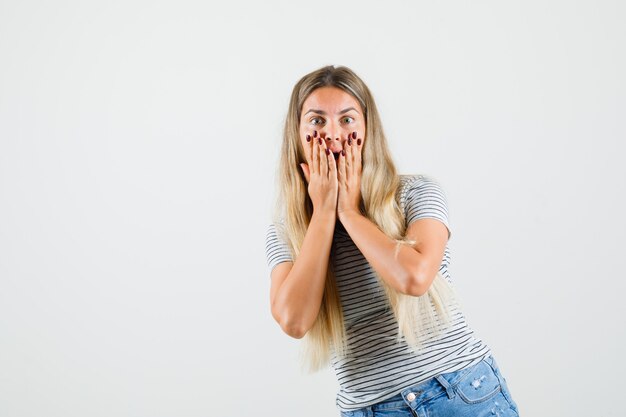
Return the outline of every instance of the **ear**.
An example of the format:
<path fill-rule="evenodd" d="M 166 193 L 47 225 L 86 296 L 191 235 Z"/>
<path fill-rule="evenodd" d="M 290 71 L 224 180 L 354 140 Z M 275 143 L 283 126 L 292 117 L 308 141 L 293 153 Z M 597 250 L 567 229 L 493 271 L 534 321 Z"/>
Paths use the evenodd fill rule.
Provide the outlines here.
<path fill-rule="evenodd" d="M 300 165 L 305 176 L 307 183 L 308 184 L 310 180 L 309 168 L 307 164 L 305 163 L 301 163 Z"/>

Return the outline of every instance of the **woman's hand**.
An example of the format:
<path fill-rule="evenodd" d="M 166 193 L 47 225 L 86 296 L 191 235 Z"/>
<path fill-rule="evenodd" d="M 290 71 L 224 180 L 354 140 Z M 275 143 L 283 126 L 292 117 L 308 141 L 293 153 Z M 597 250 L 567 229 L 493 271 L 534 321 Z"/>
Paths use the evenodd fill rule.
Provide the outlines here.
<path fill-rule="evenodd" d="M 331 213 L 336 216 L 338 192 L 338 183 L 336 162 L 332 153 L 326 146 L 325 142 L 314 130 L 313 135 L 307 135 L 307 144 L 304 148 L 307 163 L 300 164 L 308 184 L 308 192 L 313 204 L 314 213 Z"/>
<path fill-rule="evenodd" d="M 357 135 L 354 131 L 344 143 L 344 147 L 342 154 L 339 158 L 338 177 L 339 187 L 337 209 L 337 216 L 341 219 L 342 214 L 350 212 L 360 213 L 361 187 L 361 157 L 363 140 L 357 137 Z"/>

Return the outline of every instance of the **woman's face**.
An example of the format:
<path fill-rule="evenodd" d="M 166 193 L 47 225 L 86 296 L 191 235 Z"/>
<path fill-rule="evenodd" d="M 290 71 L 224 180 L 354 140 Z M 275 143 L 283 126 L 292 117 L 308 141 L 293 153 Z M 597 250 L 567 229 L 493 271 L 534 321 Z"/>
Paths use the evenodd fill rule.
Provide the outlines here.
<path fill-rule="evenodd" d="M 320 87 L 312 92 L 303 103 L 301 115 L 299 132 L 303 149 L 308 144 L 306 140 L 307 135 L 313 136 L 317 130 L 317 137 L 321 137 L 326 143 L 326 147 L 335 154 L 335 159 L 338 160 L 338 155 L 344 148 L 344 144 L 352 133 L 356 131 L 356 137 L 363 141 L 365 137 L 365 121 L 362 109 L 358 101 L 350 94 L 336 87 Z"/>

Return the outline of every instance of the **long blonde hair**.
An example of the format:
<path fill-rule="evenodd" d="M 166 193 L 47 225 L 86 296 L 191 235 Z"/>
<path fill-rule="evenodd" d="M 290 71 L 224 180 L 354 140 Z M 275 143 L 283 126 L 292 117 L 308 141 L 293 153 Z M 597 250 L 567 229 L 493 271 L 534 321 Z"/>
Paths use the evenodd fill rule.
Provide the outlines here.
<path fill-rule="evenodd" d="M 371 93 L 365 84 L 353 71 L 346 67 L 325 66 L 304 76 L 296 84 L 293 89 L 285 122 L 280 160 L 277 175 L 278 192 L 273 214 L 273 221 L 290 250 L 293 260 L 297 258 L 313 212 L 312 202 L 308 194 L 306 180 L 299 167 L 300 163 L 306 162 L 299 135 L 299 126 L 303 103 L 315 89 L 327 86 L 337 87 L 350 94 L 359 102 L 364 113 L 366 125 L 366 138 L 362 149 L 361 205 L 362 213 L 386 234 L 397 242 L 397 250 L 402 245 L 412 245 L 416 242 L 405 239 L 406 221 L 397 199 L 400 180 L 390 154 L 377 109 Z M 397 342 L 403 338 L 414 352 L 418 352 L 425 342 L 424 333 L 432 331 L 438 336 L 451 321 L 452 306 L 457 299 L 453 288 L 439 272 L 426 294 L 418 297 L 404 294 L 391 287 L 373 271 L 386 294 L 398 324 Z M 320 310 L 316 320 L 303 339 L 303 365 L 307 365 L 309 372 L 314 372 L 328 365 L 332 349 L 340 359 L 350 355 L 341 304 L 334 274 L 331 254 Z"/>

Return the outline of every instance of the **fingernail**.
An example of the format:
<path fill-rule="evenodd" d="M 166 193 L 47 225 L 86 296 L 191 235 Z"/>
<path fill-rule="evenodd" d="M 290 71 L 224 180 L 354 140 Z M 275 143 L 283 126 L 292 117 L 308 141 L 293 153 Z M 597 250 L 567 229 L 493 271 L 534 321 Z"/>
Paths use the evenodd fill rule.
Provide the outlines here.
<path fill-rule="evenodd" d="M 342 157 L 343 156 L 345 156 L 345 152 L 343 149 L 341 152 Z"/>
<path fill-rule="evenodd" d="M 321 137 L 317 139 L 319 140 L 319 142 L 320 146 L 323 142 Z"/>
<path fill-rule="evenodd" d="M 316 129 L 313 133 L 313 136 L 314 138 L 317 137 L 317 133 Z"/>
<path fill-rule="evenodd" d="M 310 134 L 309 136 L 308 134 L 306 137 L 307 142 L 310 142 L 311 138 Z"/>
<path fill-rule="evenodd" d="M 326 155 L 329 155 L 330 154 L 330 150 L 327 148 L 325 149 Z"/>
<path fill-rule="evenodd" d="M 348 143 L 348 145 L 351 145 L 352 141 L 352 138 L 349 138 Z"/>
<path fill-rule="evenodd" d="M 357 141 L 357 145 L 361 145 L 361 140 L 360 137 Z"/>
<path fill-rule="evenodd" d="M 352 132 L 352 138 L 355 139 L 356 139 L 357 135 L 356 131 L 354 132 Z"/>

